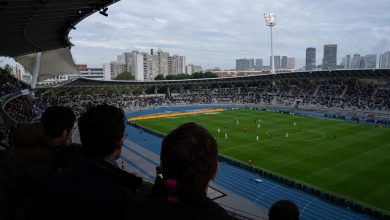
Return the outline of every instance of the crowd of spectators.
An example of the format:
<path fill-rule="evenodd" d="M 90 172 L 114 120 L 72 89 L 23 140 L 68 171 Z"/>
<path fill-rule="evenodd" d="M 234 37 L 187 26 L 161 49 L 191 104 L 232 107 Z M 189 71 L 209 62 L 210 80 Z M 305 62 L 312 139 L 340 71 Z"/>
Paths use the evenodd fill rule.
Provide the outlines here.
<path fill-rule="evenodd" d="M 336 85 L 332 86 L 326 85 L 306 86 L 302 93 L 298 93 L 297 85 L 288 86 L 283 85 L 281 86 L 270 86 L 266 89 L 257 87 L 219 88 L 185 90 L 181 93 L 174 93 L 169 96 L 161 94 L 155 95 L 144 95 L 136 96 L 121 94 L 90 94 L 66 96 L 43 97 L 33 99 L 29 97 L 22 97 L 15 99 L 8 103 L 5 109 L 14 120 L 20 122 L 28 122 L 37 120 L 42 113 L 47 107 L 55 105 L 71 107 L 78 115 L 83 112 L 91 106 L 102 104 L 114 105 L 127 111 L 131 111 L 140 108 L 177 105 L 210 104 L 235 104 L 239 103 L 246 104 L 272 105 L 289 107 L 310 108 L 331 108 L 349 110 L 374 111 L 390 111 L 390 96 L 386 90 L 379 89 L 375 90 L 372 86 L 355 85 L 343 86 Z M 306 93 L 311 90 L 312 94 Z"/>
<path fill-rule="evenodd" d="M 4 95 L 8 94 L 27 88 L 27 85 L 24 83 L 15 78 L 15 77 L 6 71 L 4 69 L 0 68 L 0 97 L 4 96 Z"/>
<path fill-rule="evenodd" d="M 5 110 L 16 122 L 29 122 L 38 120 L 43 111 L 50 106 L 66 106 L 72 108 L 77 117 L 89 107 L 104 104 L 112 105 L 127 111 L 131 111 L 143 108 L 176 105 L 213 104 L 252 104 L 304 108 L 354 110 L 367 111 L 390 111 L 390 94 L 388 85 L 375 86 L 361 83 L 359 80 L 341 81 L 323 81 L 315 82 L 305 80 L 292 82 L 286 81 L 270 82 L 262 82 L 255 86 L 240 86 L 209 88 L 201 87 L 183 90 L 169 95 L 165 94 L 157 94 L 137 95 L 112 93 L 104 94 L 85 94 L 50 96 L 44 96 L 39 98 L 21 97 L 15 99 L 7 104 Z M 26 85 L 18 81 L 9 74 L 1 71 L 1 89 L 2 94 L 8 93 L 23 89 Z"/>

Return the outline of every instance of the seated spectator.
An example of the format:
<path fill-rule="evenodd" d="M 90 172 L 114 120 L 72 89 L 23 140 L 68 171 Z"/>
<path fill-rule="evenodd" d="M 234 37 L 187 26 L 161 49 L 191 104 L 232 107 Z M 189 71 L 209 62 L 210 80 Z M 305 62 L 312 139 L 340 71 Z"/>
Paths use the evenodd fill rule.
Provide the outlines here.
<path fill-rule="evenodd" d="M 60 107 L 51 107 L 45 112 L 42 117 L 41 123 L 31 124 L 24 124 L 15 129 L 10 138 L 10 144 L 11 148 L 0 158 L 0 219 L 12 219 L 17 213 L 22 212 L 24 206 L 28 204 L 33 193 L 48 177 L 56 172 L 60 167 L 59 160 L 62 150 L 70 138 L 75 120 L 75 116 L 70 108 Z"/>
<path fill-rule="evenodd" d="M 195 123 L 185 123 L 168 134 L 163 140 L 160 159 L 163 180 L 156 181 L 150 196 L 130 202 L 125 210 L 125 214 L 124 219 L 234 219 L 224 209 L 207 197 L 206 193 L 208 188 L 209 181 L 213 179 L 216 175 L 218 167 L 218 153 L 216 140 L 212 136 L 205 128 Z"/>
<path fill-rule="evenodd" d="M 297 206 L 292 202 L 288 200 L 281 200 L 273 204 L 269 211 L 269 220 L 299 220 L 299 211 Z"/>
<path fill-rule="evenodd" d="M 143 182 L 142 178 L 138 177 L 119 168 L 115 160 L 119 158 L 124 140 L 125 124 L 123 110 L 112 106 L 103 105 L 91 108 L 81 115 L 78 124 L 81 142 L 84 155 L 77 163 L 51 177 L 38 193 L 31 213 L 34 219 L 92 219 L 97 220 L 118 219 L 118 215 L 128 200 L 135 197 L 143 187 Z"/>
<path fill-rule="evenodd" d="M 4 154 L 9 147 L 8 143 L 7 136 L 6 132 L 4 128 L 0 126 L 0 157 Z"/>

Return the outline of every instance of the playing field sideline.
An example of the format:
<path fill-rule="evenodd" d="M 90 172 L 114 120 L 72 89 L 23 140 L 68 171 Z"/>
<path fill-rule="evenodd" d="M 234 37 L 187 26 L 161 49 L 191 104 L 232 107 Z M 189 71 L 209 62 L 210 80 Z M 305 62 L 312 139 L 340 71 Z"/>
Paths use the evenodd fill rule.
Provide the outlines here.
<path fill-rule="evenodd" d="M 337 121 L 296 116 L 271 112 L 247 110 L 233 110 L 210 114 L 194 115 L 171 118 L 163 118 L 137 121 L 138 124 L 164 134 L 185 122 L 194 121 L 203 125 L 211 131 L 216 138 L 219 144 L 220 153 L 244 161 L 252 160 L 254 165 L 276 172 L 280 174 L 362 202 L 385 210 L 390 211 L 390 128 L 383 128 L 375 126 L 341 122 Z"/>

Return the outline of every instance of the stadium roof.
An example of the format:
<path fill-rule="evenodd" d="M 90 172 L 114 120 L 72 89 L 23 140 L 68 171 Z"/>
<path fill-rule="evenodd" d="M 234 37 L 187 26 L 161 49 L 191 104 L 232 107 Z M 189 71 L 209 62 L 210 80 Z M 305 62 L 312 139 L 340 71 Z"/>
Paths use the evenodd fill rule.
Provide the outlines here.
<path fill-rule="evenodd" d="M 76 24 L 91 14 L 112 4 L 120 0 L 0 0 L 0 29 L 3 32 L 0 36 L 0 56 L 6 56 L 13 57 L 33 53 L 68 47 L 72 46 L 68 36 L 69 33 Z"/>
<path fill-rule="evenodd" d="M 226 84 L 247 83 L 254 83 L 263 81 L 284 80 L 337 80 L 360 79 L 367 79 L 390 80 L 390 69 L 357 69 L 355 70 L 311 71 L 293 72 L 253 76 L 235 77 L 221 78 L 201 79 L 181 80 L 166 80 L 144 81 L 128 81 L 114 80 L 108 81 L 79 78 L 61 86 L 63 87 L 139 87 L 149 87 L 172 86 L 201 85 Z"/>

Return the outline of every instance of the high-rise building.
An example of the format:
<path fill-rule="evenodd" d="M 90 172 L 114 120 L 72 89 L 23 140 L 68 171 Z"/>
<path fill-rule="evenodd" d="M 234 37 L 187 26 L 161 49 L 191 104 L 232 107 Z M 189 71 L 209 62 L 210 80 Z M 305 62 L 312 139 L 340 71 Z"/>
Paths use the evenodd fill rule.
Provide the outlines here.
<path fill-rule="evenodd" d="M 306 69 L 307 70 L 309 71 L 314 69 L 316 65 L 316 48 L 314 48 L 310 47 L 306 49 L 306 61 L 305 65 Z"/>
<path fill-rule="evenodd" d="M 287 69 L 295 69 L 295 58 L 291 57 L 287 58 Z"/>
<path fill-rule="evenodd" d="M 346 55 L 343 59 L 344 69 L 351 69 L 351 57 L 350 55 Z"/>
<path fill-rule="evenodd" d="M 104 79 L 109 78 L 106 76 L 110 75 L 110 79 L 113 79 L 117 77 L 117 75 L 125 71 L 127 71 L 125 65 L 126 64 L 118 64 L 118 63 L 114 61 L 103 65 L 103 71 Z"/>
<path fill-rule="evenodd" d="M 330 44 L 328 45 L 324 45 L 324 55 L 322 63 L 322 70 L 329 70 L 336 69 L 337 61 L 337 44 Z"/>
<path fill-rule="evenodd" d="M 135 80 L 139 81 L 143 81 L 144 79 L 144 58 L 143 54 L 137 51 L 132 51 L 130 54 L 128 61 L 128 72 L 129 72 L 133 75 Z"/>
<path fill-rule="evenodd" d="M 169 75 L 176 75 L 185 73 L 186 60 L 184 56 L 172 55 L 174 56 L 169 57 Z"/>
<path fill-rule="evenodd" d="M 275 69 L 280 69 L 281 67 L 281 57 L 279 56 L 274 56 L 274 65 Z M 270 58 L 270 66 L 272 66 L 271 59 L 271 55 Z"/>
<path fill-rule="evenodd" d="M 359 69 L 364 67 L 364 64 L 361 62 L 364 62 L 363 57 L 360 56 L 360 54 L 354 54 L 351 60 L 351 69 Z"/>
<path fill-rule="evenodd" d="M 281 68 L 283 69 L 287 69 L 287 58 L 288 60 L 287 56 L 282 56 L 281 64 Z"/>
<path fill-rule="evenodd" d="M 263 59 L 256 59 L 256 64 L 255 62 L 254 70 L 255 70 L 259 71 L 263 69 Z"/>
<path fill-rule="evenodd" d="M 368 54 L 370 55 L 366 55 L 365 54 L 364 59 L 365 68 L 372 69 L 376 68 L 376 64 L 377 56 L 376 54 Z"/>
<path fill-rule="evenodd" d="M 12 74 L 18 79 L 27 82 L 31 82 L 32 80 L 32 76 L 29 72 L 25 71 L 25 69 L 21 64 L 17 63 L 15 63 L 15 65 L 12 69 Z"/>
<path fill-rule="evenodd" d="M 168 75 L 169 71 L 169 53 L 165 52 L 163 52 L 160 48 L 157 52 L 158 60 L 158 74 L 163 75 L 165 78 Z"/>
<path fill-rule="evenodd" d="M 379 68 L 390 68 L 390 51 L 385 52 L 384 54 L 380 54 L 379 61 Z"/>
<path fill-rule="evenodd" d="M 125 55 L 123 54 L 119 54 L 121 55 L 117 55 L 117 63 L 122 64 L 126 64 Z"/>
<path fill-rule="evenodd" d="M 106 80 L 111 80 L 111 67 L 109 63 L 105 63 L 107 64 L 103 64 L 103 79 Z"/>
<path fill-rule="evenodd" d="M 253 70 L 254 68 L 254 59 L 249 59 L 243 58 L 245 59 L 237 59 L 236 62 L 236 70 L 238 71 L 242 71 Z"/>
<path fill-rule="evenodd" d="M 109 72 L 113 79 L 117 76 L 119 70 L 128 71 L 133 75 L 136 80 L 154 80 L 155 77 L 160 74 L 164 76 L 181 74 L 186 72 L 186 60 L 185 56 L 181 56 L 175 55 L 170 58 L 169 53 L 163 52 L 160 48 L 157 52 L 151 49 L 150 54 L 145 52 L 141 52 L 134 50 L 130 52 L 126 52 L 122 54 L 117 56 L 117 62 L 112 62 L 104 66 L 105 74 Z"/>

